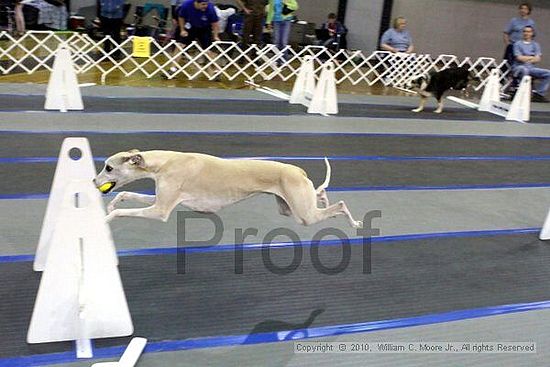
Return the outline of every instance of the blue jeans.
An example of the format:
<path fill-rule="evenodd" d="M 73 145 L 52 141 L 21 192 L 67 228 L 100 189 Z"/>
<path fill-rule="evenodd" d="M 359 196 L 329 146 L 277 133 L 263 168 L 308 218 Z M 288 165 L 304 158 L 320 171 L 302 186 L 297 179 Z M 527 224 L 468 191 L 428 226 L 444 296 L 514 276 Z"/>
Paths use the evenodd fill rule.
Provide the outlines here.
<path fill-rule="evenodd" d="M 535 90 L 536 93 L 542 96 L 546 94 L 550 85 L 550 70 L 546 69 L 538 68 L 531 66 L 519 65 L 514 68 L 514 77 L 521 79 L 526 75 L 530 75 L 534 79 L 540 79 L 541 81 Z"/>
<path fill-rule="evenodd" d="M 289 38 L 291 25 L 291 21 L 274 21 L 273 24 L 272 42 L 281 50 L 287 46 Z M 286 60 L 287 55 L 286 50 L 283 54 L 283 56 Z"/>

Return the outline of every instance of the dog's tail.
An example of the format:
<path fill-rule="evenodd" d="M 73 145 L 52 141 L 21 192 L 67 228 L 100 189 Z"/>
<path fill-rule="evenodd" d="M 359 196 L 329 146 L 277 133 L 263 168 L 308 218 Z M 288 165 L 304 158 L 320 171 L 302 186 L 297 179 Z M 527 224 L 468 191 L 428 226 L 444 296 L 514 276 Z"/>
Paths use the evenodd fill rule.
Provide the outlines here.
<path fill-rule="evenodd" d="M 331 174 L 331 167 L 328 159 L 325 156 L 324 160 L 326 165 L 326 170 L 327 168 L 326 174 L 325 181 L 318 187 L 316 191 L 319 192 L 325 189 L 329 186 Z"/>

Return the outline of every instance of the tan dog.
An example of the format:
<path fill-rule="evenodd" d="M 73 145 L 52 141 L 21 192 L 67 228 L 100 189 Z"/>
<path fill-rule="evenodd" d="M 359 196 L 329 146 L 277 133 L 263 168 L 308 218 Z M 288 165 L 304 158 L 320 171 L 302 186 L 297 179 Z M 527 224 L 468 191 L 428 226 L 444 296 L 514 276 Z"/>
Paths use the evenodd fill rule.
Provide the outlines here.
<path fill-rule="evenodd" d="M 107 222 L 118 216 L 136 216 L 166 221 L 174 208 L 179 204 L 199 212 L 215 212 L 224 207 L 260 193 L 275 194 L 280 214 L 294 217 L 300 224 L 309 225 L 340 214 L 345 216 L 353 228 L 362 228 L 362 222 L 354 220 L 343 200 L 330 206 L 325 190 L 329 183 L 331 169 L 326 157 L 327 174 L 325 182 L 316 189 L 301 168 L 288 164 L 271 161 L 239 159 L 224 159 L 204 154 L 167 151 L 151 151 L 141 152 L 134 150 L 127 152 L 120 152 L 108 158 L 103 169 L 93 181 L 104 194 L 115 188 L 141 178 L 153 178 L 156 184 L 156 195 L 146 195 L 129 192 L 121 192 L 109 203 Z M 133 209 L 115 209 L 115 204 L 125 200 L 132 200 L 148 204 L 148 207 Z M 318 200 L 322 207 L 317 206 Z"/>

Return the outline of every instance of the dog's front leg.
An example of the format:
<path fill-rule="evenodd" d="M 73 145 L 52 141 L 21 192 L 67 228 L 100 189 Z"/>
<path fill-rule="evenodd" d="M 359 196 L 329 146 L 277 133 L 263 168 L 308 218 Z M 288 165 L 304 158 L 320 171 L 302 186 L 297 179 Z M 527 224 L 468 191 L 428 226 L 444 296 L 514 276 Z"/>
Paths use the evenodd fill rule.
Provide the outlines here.
<path fill-rule="evenodd" d="M 165 190 L 157 191 L 156 197 L 150 195 L 150 197 L 156 198 L 154 204 L 148 207 L 142 208 L 120 209 L 115 209 L 106 216 L 106 221 L 109 222 L 116 217 L 126 216 L 124 217 L 140 217 L 165 221 L 166 223 L 172 211 L 180 202 L 179 198 L 180 194 L 177 190 Z M 140 200 L 150 200 L 136 194 L 135 198 L 140 198 Z"/>
<path fill-rule="evenodd" d="M 434 110 L 434 113 L 438 113 L 438 114 L 442 112 L 443 110 L 443 98 L 439 98 L 441 99 L 438 99 L 438 105 L 436 110 Z"/>
<path fill-rule="evenodd" d="M 121 209 L 116 209 L 109 213 L 105 218 L 106 222 L 110 222 L 116 217 L 140 217 L 159 220 L 166 222 L 169 216 L 171 211 L 167 212 L 156 205 L 143 208 Z"/>
<path fill-rule="evenodd" d="M 109 204 L 107 208 L 107 213 L 111 213 L 115 208 L 116 205 L 120 202 L 131 200 L 150 205 L 153 205 L 156 199 L 156 195 L 149 195 L 130 192 L 123 191 L 117 194 L 113 200 Z"/>
<path fill-rule="evenodd" d="M 427 98 L 423 95 L 421 93 L 420 98 L 420 104 L 418 108 L 412 110 L 412 112 L 420 112 L 424 110 L 424 108 Z"/>

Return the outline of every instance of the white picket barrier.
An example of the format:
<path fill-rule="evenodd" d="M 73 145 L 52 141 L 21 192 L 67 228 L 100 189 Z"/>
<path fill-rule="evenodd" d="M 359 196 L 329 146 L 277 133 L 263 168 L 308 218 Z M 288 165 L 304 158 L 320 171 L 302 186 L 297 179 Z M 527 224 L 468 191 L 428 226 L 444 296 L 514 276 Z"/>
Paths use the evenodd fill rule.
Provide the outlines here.
<path fill-rule="evenodd" d="M 31 74 L 43 69 L 52 70 L 51 61 L 59 45 L 62 44 L 71 50 L 74 68 L 77 74 L 93 71 L 100 72 L 103 84 L 111 74 L 116 73 L 126 77 L 139 74 L 149 78 L 164 76 L 170 79 L 181 77 L 192 80 L 202 76 L 212 80 L 222 77 L 230 81 L 241 79 L 257 82 L 276 80 L 288 81 L 298 76 L 300 67 L 306 57 L 311 57 L 317 66 L 330 61 L 334 66 L 336 84 L 348 82 L 354 85 L 365 83 L 370 86 L 379 83 L 389 86 L 403 87 L 407 80 L 413 75 L 433 71 L 438 71 L 446 67 L 468 65 L 483 82 L 489 77 L 490 69 L 497 68 L 502 69 L 506 62 L 484 57 L 473 60 L 467 57 L 461 60 L 453 55 L 440 55 L 435 57 L 425 54 L 406 55 L 377 51 L 367 54 L 360 50 L 340 50 L 334 53 L 322 46 L 307 46 L 295 50 L 289 46 L 284 50 L 288 56 L 286 61 L 281 65 L 277 64 L 282 50 L 271 44 L 260 47 L 253 45 L 244 50 L 235 42 L 215 42 L 204 50 L 196 41 L 183 48 L 174 41 L 165 44 L 151 38 L 151 56 L 147 58 L 133 58 L 133 35 L 117 45 L 109 36 L 96 42 L 86 34 L 78 33 L 63 36 L 53 32 L 29 31 L 17 39 L 7 32 L 0 32 L 0 37 L 7 40 L 0 44 L 0 59 L 5 60 L 0 66 L 0 73 L 7 74 L 21 71 Z M 501 84 L 504 89 L 509 81 L 507 71 L 501 75 Z M 175 71 L 170 70 L 178 56 L 184 56 Z M 104 52 L 104 45 L 109 43 L 113 46 L 110 52 Z M 483 88 L 482 82 L 475 90 Z M 113 57 L 118 53 L 120 58 Z"/>

